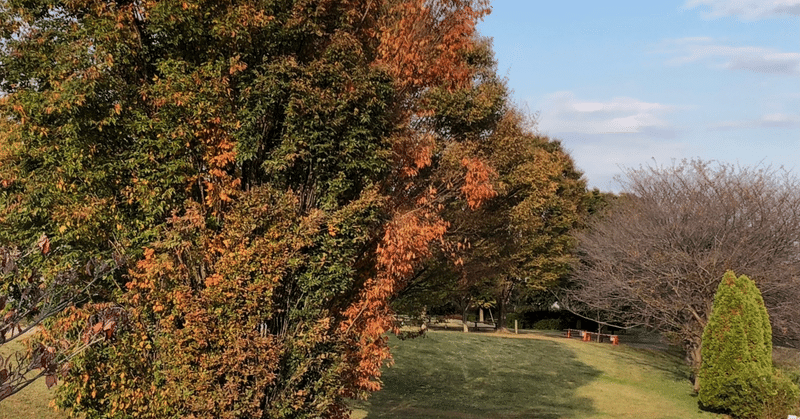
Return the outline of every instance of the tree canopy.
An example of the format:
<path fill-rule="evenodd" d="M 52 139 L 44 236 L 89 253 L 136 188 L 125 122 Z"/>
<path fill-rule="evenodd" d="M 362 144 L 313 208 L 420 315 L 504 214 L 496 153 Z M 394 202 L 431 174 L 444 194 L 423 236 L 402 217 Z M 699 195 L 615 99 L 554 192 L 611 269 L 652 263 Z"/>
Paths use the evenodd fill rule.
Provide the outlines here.
<path fill-rule="evenodd" d="M 533 291 L 554 285 L 570 271 L 575 241 L 570 233 L 585 221 L 587 191 L 585 181 L 559 142 L 538 134 L 524 112 L 509 106 L 501 116 L 495 130 L 486 145 L 488 160 L 496 175 L 492 181 L 497 195 L 480 207 L 470 211 L 465 202 L 454 201 L 445 209 L 443 217 L 452 225 L 444 237 L 447 246 L 412 283 L 403 293 L 400 303 L 405 309 L 422 305 L 432 306 L 450 301 L 464 310 L 477 299 L 490 300 L 498 309 L 498 327 L 504 327 L 505 313 L 510 302 Z"/>
<path fill-rule="evenodd" d="M 58 390 L 58 403 L 93 417 L 345 417 L 347 397 L 362 397 L 379 387 L 380 367 L 390 359 L 384 333 L 395 328 L 389 301 L 441 241 L 449 227 L 441 212 L 454 202 L 473 209 L 496 195 L 490 146 L 505 101 L 482 64 L 491 46 L 476 35 L 475 23 L 489 11 L 483 0 L 294 0 L 191 1 L 3 0 L 0 4 L 0 243 L 3 253 L 4 326 L 45 324 L 29 355 L 53 382 L 57 375 L 65 382 Z M 11 378 L 0 383 L 4 395 L 20 388 Z"/>

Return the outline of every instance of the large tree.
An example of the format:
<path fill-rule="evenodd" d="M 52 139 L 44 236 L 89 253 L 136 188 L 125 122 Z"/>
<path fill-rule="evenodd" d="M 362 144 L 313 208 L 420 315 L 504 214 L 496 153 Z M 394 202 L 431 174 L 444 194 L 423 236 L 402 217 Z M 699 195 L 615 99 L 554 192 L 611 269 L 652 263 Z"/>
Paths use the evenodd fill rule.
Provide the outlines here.
<path fill-rule="evenodd" d="M 512 112 L 504 119 L 498 132 L 500 150 L 493 157 L 498 174 L 495 188 L 499 194 L 479 210 L 478 214 L 465 221 L 457 211 L 453 216 L 463 221 L 465 240 L 473 245 L 463 250 L 464 275 L 477 279 L 489 277 L 497 309 L 497 328 L 505 329 L 507 312 L 512 302 L 534 291 L 556 284 L 570 270 L 575 242 L 570 233 L 581 224 L 585 209 L 583 203 L 586 192 L 585 180 L 559 142 L 535 133 L 520 120 L 521 115 Z"/>
<path fill-rule="evenodd" d="M 580 262 L 565 289 L 562 301 L 574 310 L 593 314 L 600 312 L 602 321 L 645 325 L 666 333 L 684 346 L 695 370 L 700 367 L 702 334 L 710 315 L 714 295 L 723 273 L 730 269 L 749 275 L 761 290 L 772 321 L 773 334 L 784 342 L 797 344 L 800 333 L 800 325 L 796 301 L 800 298 L 800 182 L 788 173 L 764 167 L 749 168 L 690 159 L 664 167 L 659 166 L 628 170 L 622 184 L 624 193 L 596 217 L 588 230 L 578 233 Z"/>
<path fill-rule="evenodd" d="M 359 397 L 379 387 L 380 368 L 390 357 L 383 333 L 395 327 L 387 299 L 403 287 L 448 228 L 439 212 L 455 199 L 474 209 L 496 194 L 490 180 L 493 170 L 482 148 L 496 124 L 444 106 L 465 97 L 484 100 L 487 80 L 475 71 L 475 51 L 488 47 L 475 34 L 475 23 L 489 10 L 483 0 L 296 0 L 190 1 L 4 0 L 0 5 L 2 49 L 0 57 L 0 244 L 3 248 L 3 287 L 7 325 L 47 320 L 31 355 L 50 376 L 61 375 L 58 403 L 93 417 L 345 417 L 347 397 Z M 65 282 L 74 293 L 25 293 L 29 290 L 62 290 Z M 19 389 L 11 378 L 2 380 L 3 394 Z"/>
<path fill-rule="evenodd" d="M 462 319 L 466 321 L 466 309 L 475 298 L 490 299 L 497 308 L 497 328 L 505 328 L 506 313 L 511 302 L 532 292 L 553 285 L 569 272 L 576 240 L 569 233 L 581 224 L 586 210 L 586 187 L 582 176 L 558 141 L 536 133 L 533 121 L 523 112 L 509 105 L 501 115 L 496 129 L 485 146 L 487 159 L 494 170 L 492 181 L 497 194 L 479 208 L 470 209 L 466 202 L 454 201 L 445 209 L 444 216 L 452 225 L 445 236 L 446 248 L 429 265 L 429 269 L 419 275 L 402 295 L 404 307 L 446 301 L 454 301 L 462 310 Z"/>

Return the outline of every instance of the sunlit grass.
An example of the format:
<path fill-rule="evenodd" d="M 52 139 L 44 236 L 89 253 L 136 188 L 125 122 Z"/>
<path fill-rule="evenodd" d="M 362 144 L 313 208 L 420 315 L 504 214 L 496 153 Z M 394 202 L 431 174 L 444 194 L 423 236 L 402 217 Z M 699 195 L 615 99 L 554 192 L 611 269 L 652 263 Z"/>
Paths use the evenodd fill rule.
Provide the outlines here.
<path fill-rule="evenodd" d="M 0 419 L 25 419 L 29 418 L 44 419 L 59 419 L 66 418 L 67 414 L 62 411 L 56 411 L 48 405 L 54 397 L 56 388 L 48 389 L 42 377 L 25 388 L 21 391 L 0 402 Z M 6 357 L 15 352 L 24 348 L 23 342 L 26 336 L 22 336 L 0 347 L 0 356 Z"/>
<path fill-rule="evenodd" d="M 402 341 L 393 338 L 391 342 L 396 364 L 384 370 L 384 390 L 375 394 L 368 402 L 355 404 L 354 418 L 537 418 L 541 419 L 598 418 L 697 419 L 712 419 L 720 416 L 699 410 L 684 366 L 679 356 L 661 351 L 583 342 L 542 334 L 504 335 L 433 331 L 424 338 Z M 20 419 L 31 418 L 62 419 L 68 416 L 47 407 L 54 394 L 40 379 L 21 392 L 0 402 L 0 419 Z M 0 347 L 0 353 L 6 355 L 23 346 L 18 340 Z M 785 365 L 797 359 L 797 351 L 784 351 L 780 353 Z"/>
<path fill-rule="evenodd" d="M 358 404 L 354 417 L 379 418 L 537 418 L 543 419 L 586 418 L 712 419 L 719 416 L 699 410 L 688 376 L 680 358 L 660 351 L 652 351 L 538 335 L 465 334 L 456 332 L 433 331 L 425 338 L 408 341 L 391 340 L 396 365 L 385 370 L 383 379 L 385 387 L 367 402 Z"/>

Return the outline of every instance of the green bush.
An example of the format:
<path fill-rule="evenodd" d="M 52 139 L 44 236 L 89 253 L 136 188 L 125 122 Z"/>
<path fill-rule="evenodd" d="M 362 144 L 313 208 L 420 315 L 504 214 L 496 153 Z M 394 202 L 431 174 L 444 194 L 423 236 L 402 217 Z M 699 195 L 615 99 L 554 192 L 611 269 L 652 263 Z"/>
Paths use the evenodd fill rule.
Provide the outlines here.
<path fill-rule="evenodd" d="M 793 383 L 800 386 L 800 371 L 795 367 L 780 367 L 780 373 L 789 379 Z"/>
<path fill-rule="evenodd" d="M 728 405 L 724 410 L 729 412 L 734 418 L 747 419 L 781 419 L 786 418 L 788 414 L 797 413 L 798 401 L 800 394 L 797 386 L 792 383 L 790 379 L 782 375 L 777 370 L 773 373 L 755 376 L 744 373 L 726 379 L 727 389 L 725 394 Z"/>
<path fill-rule="evenodd" d="M 540 330 L 561 330 L 561 319 L 543 319 L 534 323 L 533 329 Z"/>
<path fill-rule="evenodd" d="M 520 327 L 524 327 L 519 315 L 517 313 L 513 312 L 511 313 L 507 313 L 506 316 L 506 327 L 510 329 L 514 329 L 514 321 L 517 320 L 518 322 L 518 326 Z"/>
<path fill-rule="evenodd" d="M 758 419 L 776 417 L 786 417 L 797 405 L 799 390 L 789 379 L 772 368 L 772 339 L 770 323 L 761 294 L 754 282 L 744 275 L 738 277 L 731 271 L 727 271 L 717 289 L 711 315 L 703 333 L 702 362 L 699 374 L 700 384 L 699 401 L 702 406 L 715 410 L 730 412 L 734 417 L 744 419 Z"/>
<path fill-rule="evenodd" d="M 784 419 L 790 414 L 797 414 L 800 407 L 800 390 L 791 377 L 783 375 L 780 370 L 775 370 L 774 374 L 771 378 L 771 386 L 766 389 L 770 397 L 765 400 L 761 417 L 765 419 Z"/>

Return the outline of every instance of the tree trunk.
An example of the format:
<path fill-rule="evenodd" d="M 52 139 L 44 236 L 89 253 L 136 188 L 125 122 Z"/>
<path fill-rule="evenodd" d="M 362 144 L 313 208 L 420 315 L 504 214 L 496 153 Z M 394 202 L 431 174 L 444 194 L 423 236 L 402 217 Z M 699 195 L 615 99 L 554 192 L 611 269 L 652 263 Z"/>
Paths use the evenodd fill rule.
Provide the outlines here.
<path fill-rule="evenodd" d="M 468 304 L 462 311 L 462 316 L 463 332 L 467 333 L 469 331 L 468 324 Z"/>
<path fill-rule="evenodd" d="M 698 393 L 700 389 L 699 374 L 701 363 L 701 353 L 702 345 L 700 344 L 691 343 L 687 351 L 687 356 L 689 360 L 692 370 L 693 376 L 693 389 L 695 393 Z"/>
<path fill-rule="evenodd" d="M 508 277 L 500 287 L 499 291 L 500 291 L 497 299 L 498 313 L 497 322 L 495 326 L 495 331 L 508 331 L 506 324 L 507 306 L 510 300 L 514 287 L 514 283 Z"/>
<path fill-rule="evenodd" d="M 498 315 L 497 320 L 495 326 L 495 331 L 508 331 L 506 324 L 506 305 L 503 297 L 497 300 L 498 310 Z"/>

